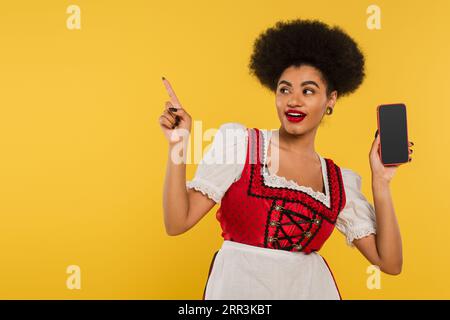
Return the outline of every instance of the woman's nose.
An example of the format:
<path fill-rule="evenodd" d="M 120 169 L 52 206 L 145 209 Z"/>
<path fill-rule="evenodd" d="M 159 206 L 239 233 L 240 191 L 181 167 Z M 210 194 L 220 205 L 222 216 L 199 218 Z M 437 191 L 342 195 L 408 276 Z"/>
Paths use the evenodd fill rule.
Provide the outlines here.
<path fill-rule="evenodd" d="M 294 93 L 289 99 L 288 101 L 288 105 L 291 106 L 301 105 L 301 101 L 297 94 Z"/>

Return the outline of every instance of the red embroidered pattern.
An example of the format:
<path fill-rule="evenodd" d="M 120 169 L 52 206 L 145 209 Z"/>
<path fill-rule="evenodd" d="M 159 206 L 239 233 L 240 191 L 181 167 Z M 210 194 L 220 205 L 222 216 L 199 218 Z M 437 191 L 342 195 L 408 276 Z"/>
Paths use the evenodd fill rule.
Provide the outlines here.
<path fill-rule="evenodd" d="M 325 158 L 329 189 L 330 201 L 330 207 L 301 190 L 294 190 L 283 187 L 274 187 L 265 185 L 262 170 L 262 132 L 256 128 L 248 128 L 248 144 L 246 162 L 240 179 L 232 184 L 223 197 L 216 216 L 222 227 L 222 235 L 223 239 L 262 247 L 292 251 L 301 251 L 307 253 L 319 250 L 332 233 L 338 214 L 345 206 L 345 191 L 340 168 L 330 159 Z"/>

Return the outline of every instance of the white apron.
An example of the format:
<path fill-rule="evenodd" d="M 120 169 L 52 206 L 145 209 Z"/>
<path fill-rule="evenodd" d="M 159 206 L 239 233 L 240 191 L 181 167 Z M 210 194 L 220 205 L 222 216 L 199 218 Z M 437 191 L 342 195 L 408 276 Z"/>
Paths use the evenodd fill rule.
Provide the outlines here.
<path fill-rule="evenodd" d="M 265 299 L 278 300 L 282 299 L 289 300 L 341 300 L 340 294 L 328 265 L 322 256 L 316 252 L 308 254 L 301 252 L 294 252 L 254 246 L 231 241 L 225 240 L 213 260 L 206 286 L 204 296 L 204 300 L 252 300 Z"/>

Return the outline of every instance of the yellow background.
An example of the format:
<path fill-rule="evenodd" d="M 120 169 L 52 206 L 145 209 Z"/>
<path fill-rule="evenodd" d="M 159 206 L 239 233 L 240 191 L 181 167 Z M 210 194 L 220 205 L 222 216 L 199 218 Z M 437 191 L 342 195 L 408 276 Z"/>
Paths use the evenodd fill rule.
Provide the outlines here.
<path fill-rule="evenodd" d="M 320 252 L 330 264 L 344 299 L 450 299 L 450 281 L 447 273 L 450 268 L 448 182 L 450 98 L 448 94 L 450 82 L 449 1 L 230 1 L 3 1 L 1 5 L 0 96 L 0 180 L 0 299 L 201 299 L 212 255 L 221 246 L 220 227 L 215 217 L 217 206 L 188 233 L 175 237 L 166 236 L 163 222 L 162 191 L 167 159 L 167 144 L 159 127 L 158 118 L 168 97 L 161 81 L 162 74 L 168 78 L 193 120 L 203 122 L 203 129 L 218 128 L 223 122 L 238 121 L 250 127 L 279 128 L 273 95 L 248 74 L 248 63 L 254 39 L 278 20 L 301 18 L 319 19 L 331 25 L 339 25 L 357 41 L 366 55 L 367 78 L 355 94 L 338 101 L 332 116 L 325 118 L 316 138 L 316 149 L 322 156 L 332 158 L 339 166 L 353 169 L 363 177 L 363 193 L 372 201 L 368 155 L 376 127 L 376 106 L 383 103 L 403 102 L 407 105 L 409 137 L 415 144 L 412 162 L 399 168 L 390 186 L 403 238 L 404 268 L 399 276 L 382 275 L 381 290 L 369 290 L 366 286 L 368 261 L 355 249 L 347 247 L 343 236 L 336 230 Z M 77 264 L 81 269 L 81 290 L 69 290 L 66 286 L 66 267 Z M 81 30 L 68 30 L 66 8 L 72 4 L 81 7 Z M 381 7 L 381 30 L 368 30 L 366 8 L 372 4 Z M 187 167 L 187 179 L 194 177 L 196 164 Z"/>

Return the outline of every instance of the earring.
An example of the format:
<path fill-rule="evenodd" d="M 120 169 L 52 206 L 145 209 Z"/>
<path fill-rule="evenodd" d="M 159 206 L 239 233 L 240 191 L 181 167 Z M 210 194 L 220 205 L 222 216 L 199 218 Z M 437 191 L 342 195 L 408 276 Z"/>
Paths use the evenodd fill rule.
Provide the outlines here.
<path fill-rule="evenodd" d="M 329 115 L 331 115 L 333 112 L 333 107 L 332 109 L 329 105 L 326 110 L 326 114 Z"/>

